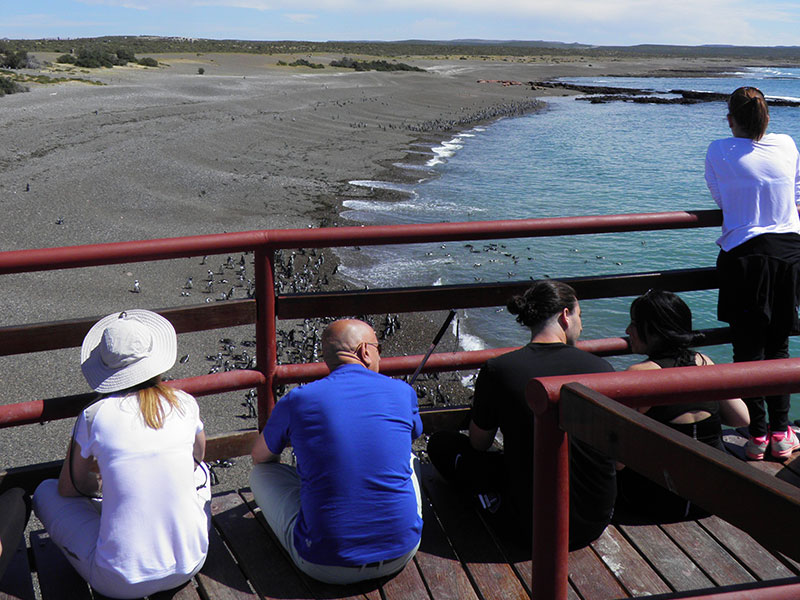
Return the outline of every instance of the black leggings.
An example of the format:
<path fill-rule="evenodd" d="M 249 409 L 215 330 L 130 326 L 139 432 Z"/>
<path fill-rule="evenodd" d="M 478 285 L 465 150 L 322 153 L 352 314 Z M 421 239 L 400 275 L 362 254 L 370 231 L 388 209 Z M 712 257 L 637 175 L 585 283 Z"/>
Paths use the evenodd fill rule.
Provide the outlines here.
<path fill-rule="evenodd" d="M 0 495 L 0 541 L 2 548 L 0 555 L 0 580 L 14 555 L 24 531 L 31 512 L 31 504 L 30 499 L 21 488 L 13 488 Z"/>
<path fill-rule="evenodd" d="M 784 330 L 776 331 L 774 327 L 744 320 L 739 322 L 731 322 L 733 353 L 733 362 L 742 362 L 789 358 L 788 348 L 789 342 L 788 332 Z M 774 432 L 786 432 L 789 426 L 790 394 L 763 396 L 744 399 L 750 415 L 749 431 L 751 436 L 756 437 L 766 436 L 768 430 L 766 417 L 769 416 L 769 428 Z M 766 411 L 764 405 L 766 400 Z"/>

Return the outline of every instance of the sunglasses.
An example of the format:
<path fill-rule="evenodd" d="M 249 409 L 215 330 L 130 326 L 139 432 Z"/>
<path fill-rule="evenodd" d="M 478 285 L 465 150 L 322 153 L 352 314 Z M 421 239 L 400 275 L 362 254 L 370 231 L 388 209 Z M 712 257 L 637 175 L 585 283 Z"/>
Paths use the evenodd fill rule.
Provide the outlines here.
<path fill-rule="evenodd" d="M 379 354 L 382 354 L 382 344 L 380 343 L 362 341 L 359 345 L 360 348 L 363 345 L 369 345 L 374 346 L 377 350 Z"/>

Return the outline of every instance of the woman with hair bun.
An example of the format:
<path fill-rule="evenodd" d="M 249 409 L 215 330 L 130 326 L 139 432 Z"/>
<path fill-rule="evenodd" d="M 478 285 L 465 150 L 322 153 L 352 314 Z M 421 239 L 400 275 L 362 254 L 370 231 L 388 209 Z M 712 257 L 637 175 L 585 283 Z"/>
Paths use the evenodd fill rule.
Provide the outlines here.
<path fill-rule="evenodd" d="M 535 282 L 521 295 L 511 298 L 506 305 L 510 313 L 517 316 L 517 321 L 530 330 L 530 342 L 521 348 L 488 360 L 482 367 L 476 380 L 468 437 L 456 432 L 444 431 L 434 433 L 429 439 L 427 449 L 431 461 L 443 477 L 478 495 L 481 506 L 495 513 L 498 508 L 524 543 L 530 543 L 532 530 L 534 417 L 525 398 L 526 384 L 534 377 L 610 372 L 614 370 L 606 360 L 574 347 L 582 331 L 581 308 L 570 285 L 548 279 Z M 570 548 L 576 548 L 587 545 L 601 534 L 611 518 L 616 496 L 615 462 L 579 440 L 570 439 Z M 499 428 L 503 438 L 503 452 L 489 451 Z"/>
<path fill-rule="evenodd" d="M 713 199 L 723 211 L 722 235 L 716 242 L 721 248 L 717 261 L 719 284 L 718 318 L 731 326 L 734 362 L 788 358 L 788 335 L 799 332 L 798 308 L 800 304 L 800 221 L 797 204 L 800 200 L 800 156 L 793 138 L 784 134 L 766 133 L 770 117 L 767 103 L 761 91 L 753 87 L 742 87 L 733 92 L 728 101 L 728 123 L 733 136 L 711 142 L 706 155 L 705 178 Z M 744 450 L 750 460 L 763 460 L 768 449 L 777 460 L 784 460 L 800 447 L 800 442 L 790 426 L 788 417 L 790 396 L 786 394 L 745 399 L 750 415 L 749 439 Z"/>
<path fill-rule="evenodd" d="M 630 308 L 631 321 L 626 331 L 632 353 L 647 355 L 647 360 L 633 365 L 627 370 L 653 370 L 676 367 L 709 365 L 714 364 L 709 357 L 690 348 L 701 337 L 692 331 L 692 315 L 690 309 L 680 297 L 669 291 L 651 290 L 633 301 Z M 639 408 L 640 412 L 699 441 L 723 451 L 722 423 L 735 427 L 746 426 L 749 422 L 747 408 L 740 398 L 718 402 L 714 401 Z M 688 501 L 666 490 L 657 484 L 626 468 L 618 474 L 619 497 L 634 510 L 665 518 L 684 518 L 697 513 Z"/>
<path fill-rule="evenodd" d="M 79 574 L 99 593 L 112 598 L 138 598 L 185 584 L 202 568 L 208 549 L 210 486 L 208 470 L 202 462 L 206 441 L 195 398 L 161 382 L 161 375 L 175 363 L 177 348 L 176 332 L 168 320 L 154 312 L 136 309 L 109 315 L 90 328 L 81 347 L 81 369 L 87 381 L 100 397 L 78 416 L 59 480 L 43 480 L 33 495 L 34 511 L 56 544 Z"/>

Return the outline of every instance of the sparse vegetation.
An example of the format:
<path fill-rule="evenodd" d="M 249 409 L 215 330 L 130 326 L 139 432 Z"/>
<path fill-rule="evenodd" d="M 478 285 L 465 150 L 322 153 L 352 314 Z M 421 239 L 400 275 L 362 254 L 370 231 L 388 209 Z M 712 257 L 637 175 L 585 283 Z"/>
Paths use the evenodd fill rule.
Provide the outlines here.
<path fill-rule="evenodd" d="M 380 71 L 409 71 L 426 72 L 421 68 L 403 63 L 391 62 L 391 63 L 384 60 L 366 61 L 358 61 L 344 56 L 341 60 L 335 61 L 331 61 L 330 67 L 350 68 L 359 71 L 369 71 L 373 70 Z"/>
<path fill-rule="evenodd" d="M 0 68 L 16 69 L 25 68 L 28 64 L 28 57 L 27 53 L 24 49 L 16 50 L 16 51 L 3 44 L 0 47 Z"/>
<path fill-rule="evenodd" d="M 303 66 L 308 67 L 314 69 L 321 69 L 325 68 L 325 65 L 320 63 L 312 63 L 305 59 L 298 59 L 287 65 L 293 67 L 298 67 Z"/>
<path fill-rule="evenodd" d="M 8 77 L 0 76 L 0 97 L 10 94 L 29 91 L 28 88 L 20 85 L 12 79 Z"/>

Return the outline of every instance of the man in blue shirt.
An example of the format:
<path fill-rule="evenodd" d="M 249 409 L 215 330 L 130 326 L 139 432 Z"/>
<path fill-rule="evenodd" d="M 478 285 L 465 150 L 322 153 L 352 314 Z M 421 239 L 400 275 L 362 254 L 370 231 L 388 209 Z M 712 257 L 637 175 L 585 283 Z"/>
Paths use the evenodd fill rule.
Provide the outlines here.
<path fill-rule="evenodd" d="M 415 392 L 408 384 L 379 374 L 380 345 L 371 326 L 358 320 L 338 320 L 327 327 L 322 336 L 322 355 L 331 372 L 327 377 L 295 389 L 278 402 L 252 451 L 254 466 L 250 479 L 251 489 L 271 528 L 299 568 L 311 577 L 325 582 L 343 584 L 389 575 L 401 570 L 418 549 L 422 529 L 421 502 L 410 443 L 422 433 Z M 297 467 L 279 463 L 281 451 L 291 445 L 297 460 Z"/>

